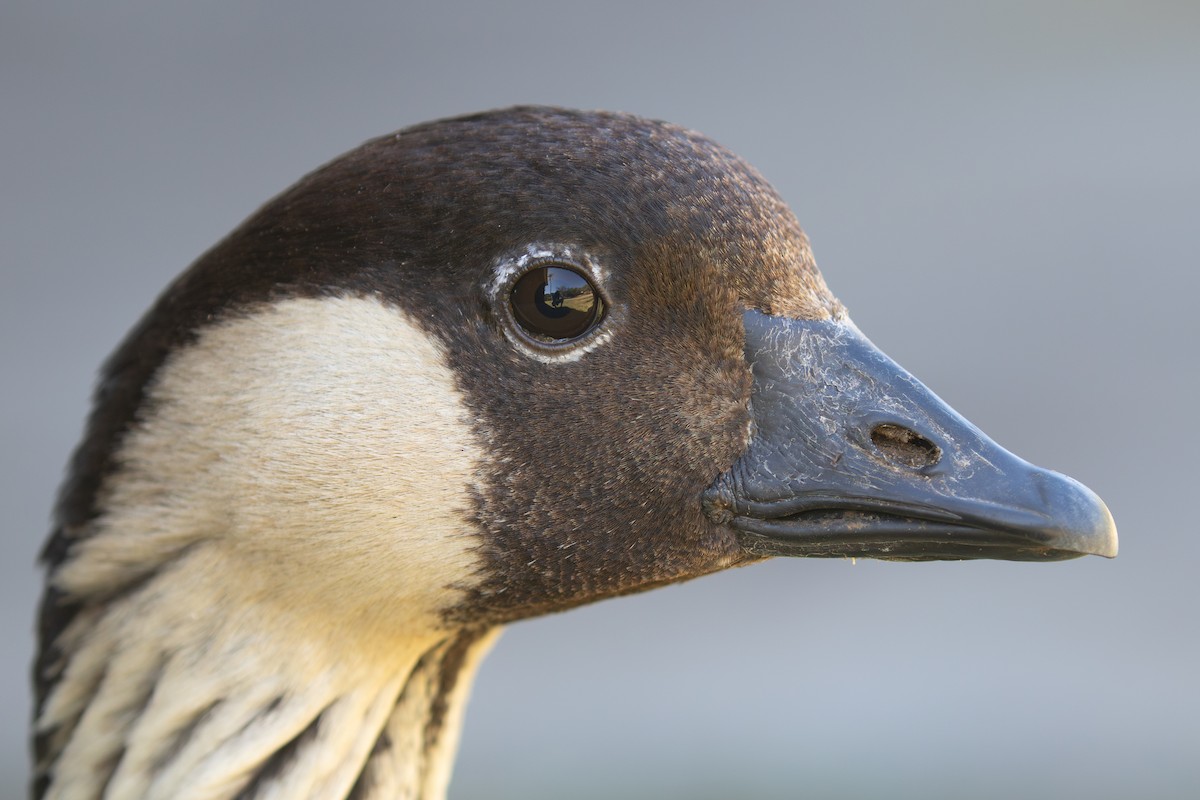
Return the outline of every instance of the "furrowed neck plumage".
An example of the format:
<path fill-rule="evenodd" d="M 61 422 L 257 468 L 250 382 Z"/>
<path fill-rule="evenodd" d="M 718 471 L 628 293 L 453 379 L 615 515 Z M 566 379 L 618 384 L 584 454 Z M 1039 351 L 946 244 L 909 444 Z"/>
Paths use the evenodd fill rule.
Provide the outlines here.
<path fill-rule="evenodd" d="M 299 618 L 262 595 L 261 588 L 218 563 L 196 548 L 96 619 L 82 618 L 67 639 L 81 639 L 70 671 L 45 708 L 41 722 L 62 740 L 50 797 L 223 798 L 436 798 L 444 796 L 470 682 L 497 629 L 394 639 L 364 635 L 352 625 L 333 626 Z M 182 603 L 198 609 L 188 620 L 161 613 Z M 206 613 L 213 608 L 238 609 L 232 614 Z M 223 576 L 220 589 L 204 577 Z"/>

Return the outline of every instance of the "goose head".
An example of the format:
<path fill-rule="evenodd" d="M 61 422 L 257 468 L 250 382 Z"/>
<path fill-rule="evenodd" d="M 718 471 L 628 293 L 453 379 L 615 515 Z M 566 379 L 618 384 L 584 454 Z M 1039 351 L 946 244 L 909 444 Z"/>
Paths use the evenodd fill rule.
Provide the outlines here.
<path fill-rule="evenodd" d="M 768 183 L 742 160 L 697 133 L 628 115 L 517 108 L 421 125 L 369 142 L 309 175 L 262 208 L 173 282 L 104 367 L 86 434 L 73 460 L 46 550 L 35 724 L 37 797 L 437 797 L 444 794 L 465 695 L 476 664 L 503 624 L 776 556 L 1047 560 L 1117 552 L 1113 520 L 1095 494 L 1065 476 L 1031 466 L 994 443 L 868 342 L 826 287 L 796 219 Z"/>

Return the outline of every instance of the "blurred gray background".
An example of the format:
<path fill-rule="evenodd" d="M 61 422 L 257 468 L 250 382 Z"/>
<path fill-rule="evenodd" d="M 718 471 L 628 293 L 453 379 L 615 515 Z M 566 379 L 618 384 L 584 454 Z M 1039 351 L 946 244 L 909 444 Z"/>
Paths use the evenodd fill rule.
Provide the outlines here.
<path fill-rule="evenodd" d="M 377 134 L 436 117 L 525 102 L 626 110 L 698 128 L 748 158 L 774 182 L 806 227 L 828 281 L 870 337 L 992 436 L 1025 458 L 1080 478 L 1108 501 L 1123 536 L 1121 557 L 1042 565 L 995 563 L 900 565 L 858 561 L 779 561 L 511 627 L 480 674 L 451 796 L 455 798 L 1194 798 L 1200 796 L 1200 635 L 1197 432 L 1200 175 L 1200 5 L 1192 2 L 881 3 L 421 3 L 145 2 L 73 3 L 6 0 L 0 10 L 0 213 L 4 550 L 0 577 L 0 798 L 23 797 L 31 620 L 40 579 L 33 566 L 62 467 L 79 434 L 95 368 L 169 279 L 266 199 L 315 166 Z"/>

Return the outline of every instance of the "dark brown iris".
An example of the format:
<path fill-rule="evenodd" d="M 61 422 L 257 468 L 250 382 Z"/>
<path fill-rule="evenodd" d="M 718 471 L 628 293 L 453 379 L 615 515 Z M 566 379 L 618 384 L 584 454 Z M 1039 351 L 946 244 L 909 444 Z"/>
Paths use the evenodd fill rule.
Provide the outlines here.
<path fill-rule="evenodd" d="M 572 268 L 551 265 L 535 267 L 524 274 L 514 284 L 510 297 L 510 301 L 515 319 L 526 333 L 539 340 L 555 343 L 565 342 L 582 336 L 594 327 L 603 317 L 604 306 L 598 291 L 584 275 Z"/>

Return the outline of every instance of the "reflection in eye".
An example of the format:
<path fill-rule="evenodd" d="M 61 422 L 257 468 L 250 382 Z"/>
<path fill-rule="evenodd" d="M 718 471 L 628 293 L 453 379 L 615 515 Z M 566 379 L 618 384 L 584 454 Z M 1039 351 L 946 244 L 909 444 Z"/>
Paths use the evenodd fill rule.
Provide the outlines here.
<path fill-rule="evenodd" d="M 539 339 L 554 342 L 562 342 L 577 338 L 592 329 L 603 316 L 603 303 L 596 289 L 586 277 L 574 269 L 564 266 L 539 266 L 522 275 L 513 286 L 510 301 L 515 319 L 525 332 Z"/>

